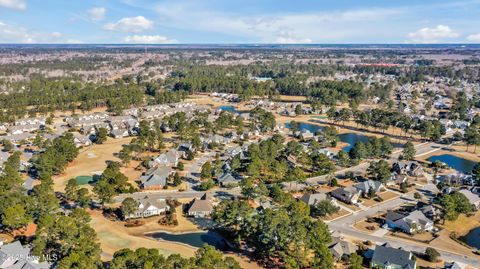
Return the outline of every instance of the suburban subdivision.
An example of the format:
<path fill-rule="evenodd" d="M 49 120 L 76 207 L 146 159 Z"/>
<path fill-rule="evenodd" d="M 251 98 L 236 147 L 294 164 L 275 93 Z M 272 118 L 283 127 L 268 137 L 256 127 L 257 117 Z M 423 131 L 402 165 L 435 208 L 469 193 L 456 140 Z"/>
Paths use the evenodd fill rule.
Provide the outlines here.
<path fill-rule="evenodd" d="M 363 268 L 432 268 L 471 269 L 480 267 L 480 52 L 479 46 L 441 45 L 312 46 L 306 45 L 170 45 L 166 46 L 104 45 L 0 45 L 0 268 L 11 268 Z"/>

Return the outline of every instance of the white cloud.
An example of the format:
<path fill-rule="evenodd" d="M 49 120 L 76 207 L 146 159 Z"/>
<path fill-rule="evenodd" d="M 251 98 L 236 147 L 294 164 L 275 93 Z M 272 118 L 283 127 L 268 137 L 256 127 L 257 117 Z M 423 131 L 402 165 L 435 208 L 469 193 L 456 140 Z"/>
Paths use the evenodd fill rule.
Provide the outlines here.
<path fill-rule="evenodd" d="M 22 27 L 10 25 L 0 22 L 0 43 L 30 43 L 35 42 L 35 36 L 27 31 L 27 29 Z"/>
<path fill-rule="evenodd" d="M 467 40 L 473 42 L 480 42 L 480 33 L 478 34 L 474 34 L 467 36 Z"/>
<path fill-rule="evenodd" d="M 54 38 L 58 38 L 62 37 L 62 34 L 58 32 L 55 32 L 51 33 L 51 36 Z"/>
<path fill-rule="evenodd" d="M 141 44 L 167 44 L 178 43 L 178 41 L 173 39 L 168 39 L 167 37 L 158 35 L 131 35 L 133 36 L 128 36 L 124 38 L 124 42 L 128 43 Z"/>
<path fill-rule="evenodd" d="M 275 43 L 288 44 L 303 44 L 312 43 L 312 40 L 309 38 L 299 38 L 294 35 L 291 31 L 281 31 L 278 33 L 278 37 L 275 39 Z"/>
<path fill-rule="evenodd" d="M 154 22 L 142 16 L 139 16 L 135 17 L 131 17 L 123 18 L 118 21 L 115 23 L 108 23 L 104 25 L 104 29 L 112 31 L 127 32 L 138 33 L 153 28 Z"/>
<path fill-rule="evenodd" d="M 59 32 L 55 32 L 47 33 L 43 32 L 33 31 L 24 27 L 13 25 L 7 24 L 0 21 L 0 43 L 62 43 L 66 42 L 62 40 L 63 34 Z"/>
<path fill-rule="evenodd" d="M 83 43 L 83 41 L 75 39 L 69 39 L 65 40 L 65 43 L 72 44 L 79 44 Z"/>
<path fill-rule="evenodd" d="M 94 7 L 87 10 L 87 14 L 90 20 L 95 21 L 99 21 L 104 19 L 107 10 L 103 7 Z"/>
<path fill-rule="evenodd" d="M 234 36 L 236 41 L 240 37 L 247 41 L 271 43 L 275 42 L 288 43 L 309 43 L 313 42 L 324 43 L 335 42 L 350 39 L 366 40 L 366 37 L 381 36 L 392 31 L 386 27 L 377 30 L 371 25 L 382 25 L 378 22 L 387 21 L 406 11 L 400 8 L 378 8 L 341 11 L 328 11 L 289 13 L 274 13 L 254 15 L 208 9 L 200 3 L 193 1 L 178 0 L 173 2 L 159 4 L 154 9 L 159 16 L 159 20 L 162 25 L 188 30 L 220 33 L 229 36 Z M 188 14 L 188 16 L 181 16 L 177 14 Z"/>
<path fill-rule="evenodd" d="M 412 42 L 417 43 L 437 43 L 443 39 L 447 39 L 456 38 L 460 36 L 459 34 L 448 26 L 444 25 L 438 25 L 434 28 L 430 28 L 428 27 L 422 28 L 408 35 Z"/>
<path fill-rule="evenodd" d="M 0 6 L 1 6 L 13 9 L 21 10 L 25 10 L 27 6 L 24 0 L 0 0 Z"/>

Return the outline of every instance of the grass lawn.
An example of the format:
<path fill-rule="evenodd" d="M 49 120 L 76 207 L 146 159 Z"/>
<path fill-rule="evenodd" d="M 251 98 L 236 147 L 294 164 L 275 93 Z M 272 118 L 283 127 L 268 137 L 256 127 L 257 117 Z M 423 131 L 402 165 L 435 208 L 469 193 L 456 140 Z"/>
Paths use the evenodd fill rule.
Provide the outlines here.
<path fill-rule="evenodd" d="M 415 234 L 412 235 L 401 232 L 395 232 L 397 233 L 390 232 L 387 234 L 393 237 L 397 237 L 409 240 L 411 240 L 419 242 L 427 243 L 433 240 L 435 238 L 434 237 L 431 233 L 427 232 Z"/>
<path fill-rule="evenodd" d="M 380 229 L 380 224 L 375 222 L 360 221 L 356 223 L 355 222 L 354 227 L 357 229 L 363 232 L 369 233 L 370 234 Z M 372 230 L 366 228 L 370 226 L 374 227 L 374 229 Z"/>
<path fill-rule="evenodd" d="M 472 229 L 480 226 L 480 211 L 479 211 L 473 216 L 469 217 L 463 214 L 460 215 L 457 220 L 453 221 L 445 221 L 445 223 L 444 224 L 440 224 L 439 226 L 451 232 L 455 232 L 459 235 L 464 235 L 468 233 Z"/>
<path fill-rule="evenodd" d="M 324 217 L 321 218 L 322 220 L 327 221 L 336 219 L 340 217 L 346 216 L 346 215 L 350 214 L 350 212 L 344 209 L 340 209 L 337 213 Z"/>
<path fill-rule="evenodd" d="M 54 177 L 54 191 L 63 191 L 67 181 L 71 178 L 74 178 L 78 176 L 91 176 L 97 173 L 102 173 L 107 166 L 106 161 L 121 161 L 113 155 L 122 149 L 122 145 L 127 144 L 132 140 L 131 136 L 126 138 L 117 139 L 109 138 L 104 144 L 96 144 L 80 149 L 80 152 L 76 159 L 67 166 L 64 173 L 58 176 Z"/>
<path fill-rule="evenodd" d="M 389 200 L 397 198 L 399 195 L 397 193 L 389 191 L 383 191 L 385 192 L 378 193 L 378 196 L 383 199 L 383 202 L 389 201 Z"/>

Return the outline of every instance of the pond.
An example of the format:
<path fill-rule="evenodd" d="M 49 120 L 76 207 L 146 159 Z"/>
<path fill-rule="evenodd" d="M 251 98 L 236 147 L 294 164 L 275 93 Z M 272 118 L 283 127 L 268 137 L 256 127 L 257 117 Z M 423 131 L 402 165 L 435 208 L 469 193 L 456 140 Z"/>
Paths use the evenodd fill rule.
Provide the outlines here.
<path fill-rule="evenodd" d="M 480 249 L 480 227 L 479 227 L 472 229 L 468 234 L 460 238 L 463 241 L 470 246 L 471 246 L 475 248 Z"/>
<path fill-rule="evenodd" d="M 233 106 L 220 106 L 217 108 L 223 110 L 221 111 L 226 111 L 234 113 L 241 113 Z"/>
<path fill-rule="evenodd" d="M 446 164 L 450 167 L 458 171 L 465 173 L 470 173 L 475 165 L 477 163 L 476 162 L 462 158 L 458 157 L 454 155 L 446 154 L 442 154 L 444 155 L 433 156 L 428 158 L 427 160 L 431 162 L 437 161 L 437 160 Z"/>
<path fill-rule="evenodd" d="M 227 246 L 224 239 L 218 234 L 209 230 L 208 232 L 179 233 L 179 234 L 163 232 L 157 232 L 148 235 L 158 240 L 162 240 L 176 242 L 186 244 L 198 248 L 202 247 L 205 243 L 211 245 L 220 250 L 226 250 Z"/>
<path fill-rule="evenodd" d="M 75 179 L 78 185 L 83 185 L 92 184 L 98 181 L 100 176 L 99 175 L 89 176 L 87 175 L 83 175 L 85 176 L 77 176 Z"/>
<path fill-rule="evenodd" d="M 339 134 L 339 140 L 345 143 L 349 144 L 342 149 L 348 152 L 349 152 L 352 147 L 358 142 L 367 142 L 369 138 L 369 136 L 364 135 L 356 133 L 341 133 L 343 134 Z M 312 124 L 306 123 L 299 123 L 299 129 L 302 130 L 308 130 L 313 133 L 314 133 L 325 128 L 324 127 Z M 395 147 L 402 147 L 403 145 L 404 144 L 398 143 L 393 143 L 391 144 Z M 285 123 L 285 128 L 290 128 L 290 123 Z"/>

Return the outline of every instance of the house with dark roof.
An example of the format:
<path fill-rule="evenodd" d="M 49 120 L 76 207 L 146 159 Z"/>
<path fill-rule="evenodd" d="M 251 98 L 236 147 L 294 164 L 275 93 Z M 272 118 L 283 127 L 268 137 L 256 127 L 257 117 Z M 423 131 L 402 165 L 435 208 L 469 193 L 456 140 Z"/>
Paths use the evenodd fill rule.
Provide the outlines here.
<path fill-rule="evenodd" d="M 394 269 L 416 269 L 416 261 L 412 253 L 401 249 L 393 248 L 387 245 L 377 245 L 374 251 L 370 264 L 371 268 Z"/>
<path fill-rule="evenodd" d="M 361 194 L 362 193 L 358 191 L 358 189 L 352 187 L 349 187 L 345 188 L 338 188 L 330 192 L 330 195 L 334 198 L 343 202 L 350 204 L 356 204 Z"/>
<path fill-rule="evenodd" d="M 423 167 L 417 162 L 415 161 L 397 161 L 392 165 L 392 169 L 394 173 L 401 175 L 406 175 L 414 177 L 418 176 L 422 176 L 424 173 Z"/>

